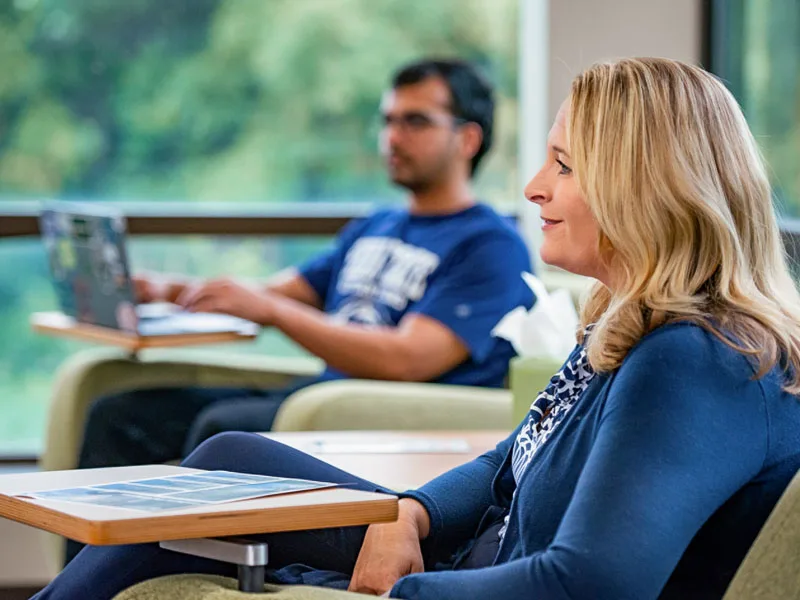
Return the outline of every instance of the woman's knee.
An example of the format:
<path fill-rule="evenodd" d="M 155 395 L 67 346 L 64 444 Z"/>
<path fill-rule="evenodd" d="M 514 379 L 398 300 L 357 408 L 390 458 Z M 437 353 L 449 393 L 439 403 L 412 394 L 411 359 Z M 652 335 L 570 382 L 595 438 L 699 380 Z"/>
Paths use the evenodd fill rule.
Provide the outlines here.
<path fill-rule="evenodd" d="M 231 466 L 235 465 L 237 470 L 246 470 L 254 453 L 260 452 L 263 445 L 268 445 L 268 440 L 256 434 L 240 432 L 224 432 L 215 435 L 200 443 L 182 463 L 183 466 L 211 470 L 217 469 L 224 470 L 232 470 Z"/>

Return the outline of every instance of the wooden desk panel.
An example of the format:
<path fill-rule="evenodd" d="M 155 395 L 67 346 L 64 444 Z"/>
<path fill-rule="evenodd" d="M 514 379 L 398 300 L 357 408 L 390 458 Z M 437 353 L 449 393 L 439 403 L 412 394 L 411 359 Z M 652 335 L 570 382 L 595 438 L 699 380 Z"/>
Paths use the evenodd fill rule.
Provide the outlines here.
<path fill-rule="evenodd" d="M 418 487 L 445 472 L 469 461 L 494 448 L 498 442 L 506 438 L 511 431 L 347 431 L 271 432 L 262 435 L 303 451 L 338 468 L 369 481 L 393 488 L 413 488 Z M 422 452 L 406 453 L 400 452 L 378 453 L 361 452 L 353 453 L 327 452 L 315 452 L 315 446 L 318 442 L 327 443 L 380 445 L 385 444 L 395 445 L 400 441 L 433 441 L 464 440 L 469 446 L 468 452 Z"/>
<path fill-rule="evenodd" d="M 0 477 L 0 516 L 93 545 L 121 544 L 314 529 L 395 521 L 397 517 L 397 497 L 363 492 L 345 488 L 338 488 L 295 493 L 237 502 L 218 504 L 153 514 L 127 509 L 96 506 L 74 503 L 17 498 L 14 494 L 143 478 L 157 477 L 203 471 L 168 465 L 145 466 L 30 473 Z"/>
<path fill-rule="evenodd" d="M 222 332 L 208 333 L 190 333 L 150 336 L 141 336 L 110 328 L 80 323 L 60 312 L 33 313 L 30 320 L 32 330 L 38 333 L 117 346 L 133 351 L 152 348 L 178 347 L 191 345 L 212 344 L 236 341 L 248 341 L 257 338 L 257 333 Z"/>

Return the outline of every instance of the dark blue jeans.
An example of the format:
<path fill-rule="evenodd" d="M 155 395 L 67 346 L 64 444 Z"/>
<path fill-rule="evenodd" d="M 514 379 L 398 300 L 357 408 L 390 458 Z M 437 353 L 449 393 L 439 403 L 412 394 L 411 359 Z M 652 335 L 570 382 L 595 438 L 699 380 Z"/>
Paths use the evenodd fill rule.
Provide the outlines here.
<path fill-rule="evenodd" d="M 95 399 L 89 408 L 77 468 L 91 468 L 162 463 L 187 457 L 201 442 L 223 431 L 269 431 L 282 402 L 293 392 L 313 382 L 307 380 L 286 389 L 268 390 L 241 388 L 204 388 L 200 387 L 140 389 Z"/>
<path fill-rule="evenodd" d="M 42 591 L 33 598 L 37 600 L 106 600 L 138 582 L 164 575 L 183 573 L 204 573 L 236 577 L 236 566 L 163 550 L 156 543 L 102 547 L 88 546 Z M 225 470 L 285 477 L 303 478 L 345 484 L 350 488 L 376 492 L 389 492 L 384 489 L 283 444 L 249 433 L 223 433 L 205 442 L 183 462 L 185 466 L 211 470 Z M 280 583 L 307 583 L 342 588 L 348 585 L 367 527 L 353 527 L 247 536 L 269 543 L 269 580 Z"/>

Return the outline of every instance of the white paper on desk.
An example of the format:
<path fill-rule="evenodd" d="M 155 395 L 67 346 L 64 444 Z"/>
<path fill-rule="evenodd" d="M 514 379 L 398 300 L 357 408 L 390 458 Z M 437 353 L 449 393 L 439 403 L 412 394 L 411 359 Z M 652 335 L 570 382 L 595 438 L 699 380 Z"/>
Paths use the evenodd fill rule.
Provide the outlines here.
<path fill-rule="evenodd" d="M 149 303 L 139 304 L 135 306 L 135 310 L 136 316 L 140 319 L 150 319 L 161 318 L 175 314 L 183 310 L 179 305 L 167 302 L 151 302 Z"/>
<path fill-rule="evenodd" d="M 139 334 L 145 336 L 203 333 L 237 332 L 246 335 L 257 333 L 259 328 L 257 324 L 240 318 L 224 314 L 208 313 L 194 313 L 181 311 L 154 318 L 146 318 L 140 319 L 137 329 Z"/>
<path fill-rule="evenodd" d="M 219 471 L 199 471 L 194 473 L 172 475 L 161 477 L 122 481 L 78 487 L 22 493 L 16 496 L 42 500 L 65 502 L 151 512 L 183 509 L 206 505 L 240 501 L 293 492 L 336 487 L 333 483 Z"/>
<path fill-rule="evenodd" d="M 291 444 L 297 448 L 312 454 L 409 454 L 420 453 L 443 454 L 457 454 L 470 452 L 470 444 L 464 439 L 451 440 L 415 439 L 382 442 L 376 441 L 371 442 L 347 441 L 340 442 L 336 441 L 310 441 L 304 444 Z"/>
<path fill-rule="evenodd" d="M 540 357 L 560 361 L 566 359 L 576 344 L 576 333 L 579 321 L 569 292 L 562 288 L 549 293 L 541 280 L 529 273 L 523 272 L 521 276 L 536 296 L 536 301 L 529 312 L 523 307 L 517 307 L 504 316 L 491 332 L 495 336 L 505 339 L 510 342 L 520 357 Z"/>

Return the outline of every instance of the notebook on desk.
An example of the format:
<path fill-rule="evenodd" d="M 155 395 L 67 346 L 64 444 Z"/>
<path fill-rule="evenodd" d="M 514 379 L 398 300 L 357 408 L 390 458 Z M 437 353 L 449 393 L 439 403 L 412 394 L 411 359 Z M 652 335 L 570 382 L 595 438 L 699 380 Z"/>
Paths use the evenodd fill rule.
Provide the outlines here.
<path fill-rule="evenodd" d="M 195 473 L 138 479 L 102 484 L 18 493 L 16 497 L 74 503 L 149 512 L 179 510 L 200 506 L 245 500 L 283 494 L 337 487 L 334 483 L 221 471 L 202 471 Z"/>
<path fill-rule="evenodd" d="M 49 265 L 51 277 L 61 310 L 80 323 L 105 327 L 143 336 L 154 336 L 201 333 L 234 332 L 253 335 L 259 328 L 255 323 L 227 315 L 185 312 L 173 305 L 138 305 L 135 299 L 134 285 L 131 278 L 126 248 L 127 226 L 124 214 L 110 207 L 91 204 L 58 203 L 51 203 L 40 215 L 40 230 Z"/>

